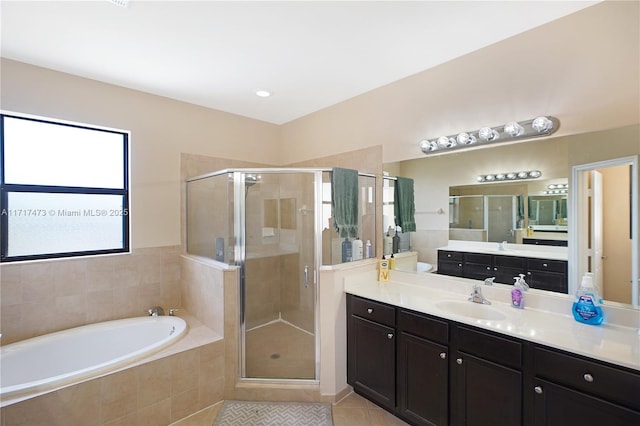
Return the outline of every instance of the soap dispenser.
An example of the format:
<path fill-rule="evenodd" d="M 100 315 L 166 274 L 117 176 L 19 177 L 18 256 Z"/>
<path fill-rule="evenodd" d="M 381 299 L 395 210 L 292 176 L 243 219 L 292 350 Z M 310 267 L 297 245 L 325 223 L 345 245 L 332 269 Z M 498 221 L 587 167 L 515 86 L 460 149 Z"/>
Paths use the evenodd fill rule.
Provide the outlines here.
<path fill-rule="evenodd" d="M 529 286 L 524 279 L 524 275 L 522 273 L 519 277 L 514 277 L 514 287 L 511 291 L 511 305 L 516 308 L 520 309 L 524 309 L 524 292 L 528 290 Z"/>
<path fill-rule="evenodd" d="M 593 285 L 592 273 L 586 272 L 583 277 L 579 288 L 576 295 L 576 298 L 573 304 L 572 311 L 574 318 L 579 322 L 592 325 L 600 325 L 603 321 L 604 317 L 601 306 L 601 299 L 596 289 Z"/>

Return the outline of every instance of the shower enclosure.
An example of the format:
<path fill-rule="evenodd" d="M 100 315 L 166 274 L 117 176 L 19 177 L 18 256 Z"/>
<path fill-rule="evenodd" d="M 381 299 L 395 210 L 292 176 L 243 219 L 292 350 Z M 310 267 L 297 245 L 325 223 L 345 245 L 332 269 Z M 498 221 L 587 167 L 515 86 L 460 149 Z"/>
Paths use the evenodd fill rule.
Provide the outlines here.
<path fill-rule="evenodd" d="M 234 169 L 221 171 L 191 179 L 187 183 L 187 253 L 209 258 L 240 267 L 240 377 L 250 379 L 289 380 L 317 380 L 319 369 L 318 303 L 317 268 L 322 264 L 332 264 L 336 256 L 331 253 L 332 241 L 325 238 L 328 233 L 335 233 L 331 228 L 331 170 L 313 169 Z M 375 199 L 366 197 L 361 202 L 361 230 L 368 239 L 375 240 Z M 375 193 L 375 177 L 359 176 L 362 194 Z M 323 249 L 323 239 L 330 246 Z"/>

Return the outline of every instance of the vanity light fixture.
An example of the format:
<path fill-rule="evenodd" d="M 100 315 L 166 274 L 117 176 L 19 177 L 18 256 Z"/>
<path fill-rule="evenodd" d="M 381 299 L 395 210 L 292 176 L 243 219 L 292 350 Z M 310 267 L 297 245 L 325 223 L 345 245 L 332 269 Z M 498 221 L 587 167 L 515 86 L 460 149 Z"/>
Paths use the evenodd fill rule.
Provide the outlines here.
<path fill-rule="evenodd" d="M 534 119 L 517 122 L 513 121 L 509 122 L 502 126 L 488 127 L 483 127 L 478 130 L 470 132 L 461 132 L 456 135 L 442 136 L 433 140 L 425 139 L 419 142 L 419 147 L 424 154 L 447 151 L 464 148 L 471 145 L 481 145 L 500 142 L 505 142 L 538 137 L 547 136 L 553 133 L 558 129 L 560 124 L 557 118 L 549 116 L 542 116 Z"/>
<path fill-rule="evenodd" d="M 567 194 L 568 192 L 568 183 L 564 183 L 566 184 L 552 184 L 548 185 L 548 190 L 544 191 L 545 194 Z"/>
<path fill-rule="evenodd" d="M 541 177 L 542 173 L 538 170 L 532 170 L 530 171 L 510 172 L 481 175 L 477 176 L 477 182 L 481 183 L 501 181 L 508 181 L 528 179 L 536 179 Z"/>

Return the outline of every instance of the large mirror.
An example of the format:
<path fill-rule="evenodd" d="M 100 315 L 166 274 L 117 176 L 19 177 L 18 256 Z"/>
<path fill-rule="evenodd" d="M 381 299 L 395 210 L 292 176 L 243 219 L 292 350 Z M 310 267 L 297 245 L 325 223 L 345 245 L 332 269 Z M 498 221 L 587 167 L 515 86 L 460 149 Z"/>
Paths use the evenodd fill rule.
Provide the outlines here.
<path fill-rule="evenodd" d="M 511 202 L 516 213 L 509 218 L 515 233 L 526 239 L 527 226 L 532 225 L 536 237 L 546 236 L 563 239 L 567 244 L 569 268 L 569 294 L 575 292 L 581 274 L 586 270 L 576 256 L 578 248 L 594 242 L 592 231 L 585 230 L 582 221 L 592 213 L 573 197 L 579 189 L 574 184 L 573 168 L 621 158 L 627 159 L 640 154 L 640 126 L 634 125 L 615 129 L 513 144 L 432 156 L 386 164 L 384 169 L 389 175 L 413 178 L 416 197 L 416 219 L 417 231 L 411 235 L 411 248 L 418 253 L 418 260 L 436 265 L 438 248 L 448 246 L 450 239 L 450 224 L 455 220 L 462 229 L 469 228 L 469 220 L 452 211 L 451 196 L 471 196 L 508 195 L 517 198 Z M 631 189 L 638 186 L 637 167 L 629 164 L 625 173 L 607 176 L 607 188 L 620 188 L 620 179 L 623 174 L 630 189 L 624 196 L 610 194 L 605 204 L 612 209 L 611 229 L 605 228 L 601 238 L 610 249 L 609 253 L 601 253 L 609 271 L 623 271 L 623 278 L 602 278 L 605 303 L 614 303 L 638 307 L 638 292 L 637 273 L 638 265 L 637 228 L 631 225 L 637 218 L 638 200 L 631 198 Z M 477 184 L 477 176 L 482 174 L 533 169 L 540 170 L 543 176 L 539 179 L 513 183 L 523 185 L 524 189 L 504 193 L 503 183 Z M 566 182 L 568 194 L 543 194 L 544 188 L 561 181 Z M 613 202 L 626 198 L 630 202 L 625 215 L 621 215 L 622 209 Z M 614 225 L 621 222 L 630 223 L 622 232 L 617 232 L 622 227 Z M 628 249 L 623 256 L 614 251 L 622 247 Z M 538 185 L 534 190 L 528 185 Z M 470 191 L 481 190 L 474 194 Z"/>

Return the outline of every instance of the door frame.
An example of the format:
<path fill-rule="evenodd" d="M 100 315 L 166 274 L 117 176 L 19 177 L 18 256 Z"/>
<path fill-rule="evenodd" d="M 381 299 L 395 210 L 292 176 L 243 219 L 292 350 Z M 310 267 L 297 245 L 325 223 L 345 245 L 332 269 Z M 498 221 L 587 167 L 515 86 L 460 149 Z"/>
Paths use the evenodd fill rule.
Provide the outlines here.
<path fill-rule="evenodd" d="M 583 241 L 580 237 L 581 231 L 586 227 L 587 195 L 583 189 L 586 172 L 593 170 L 617 166 L 627 165 L 631 167 L 630 177 L 631 199 L 630 218 L 631 222 L 632 262 L 631 266 L 632 288 L 632 307 L 638 307 L 640 302 L 638 298 L 638 178 L 638 155 L 625 157 L 573 166 L 570 185 L 570 203 L 569 208 L 570 212 L 569 229 L 569 263 L 568 267 L 569 279 L 569 294 L 575 294 L 582 275 L 586 269 L 584 258 L 581 254 L 580 245 Z"/>

